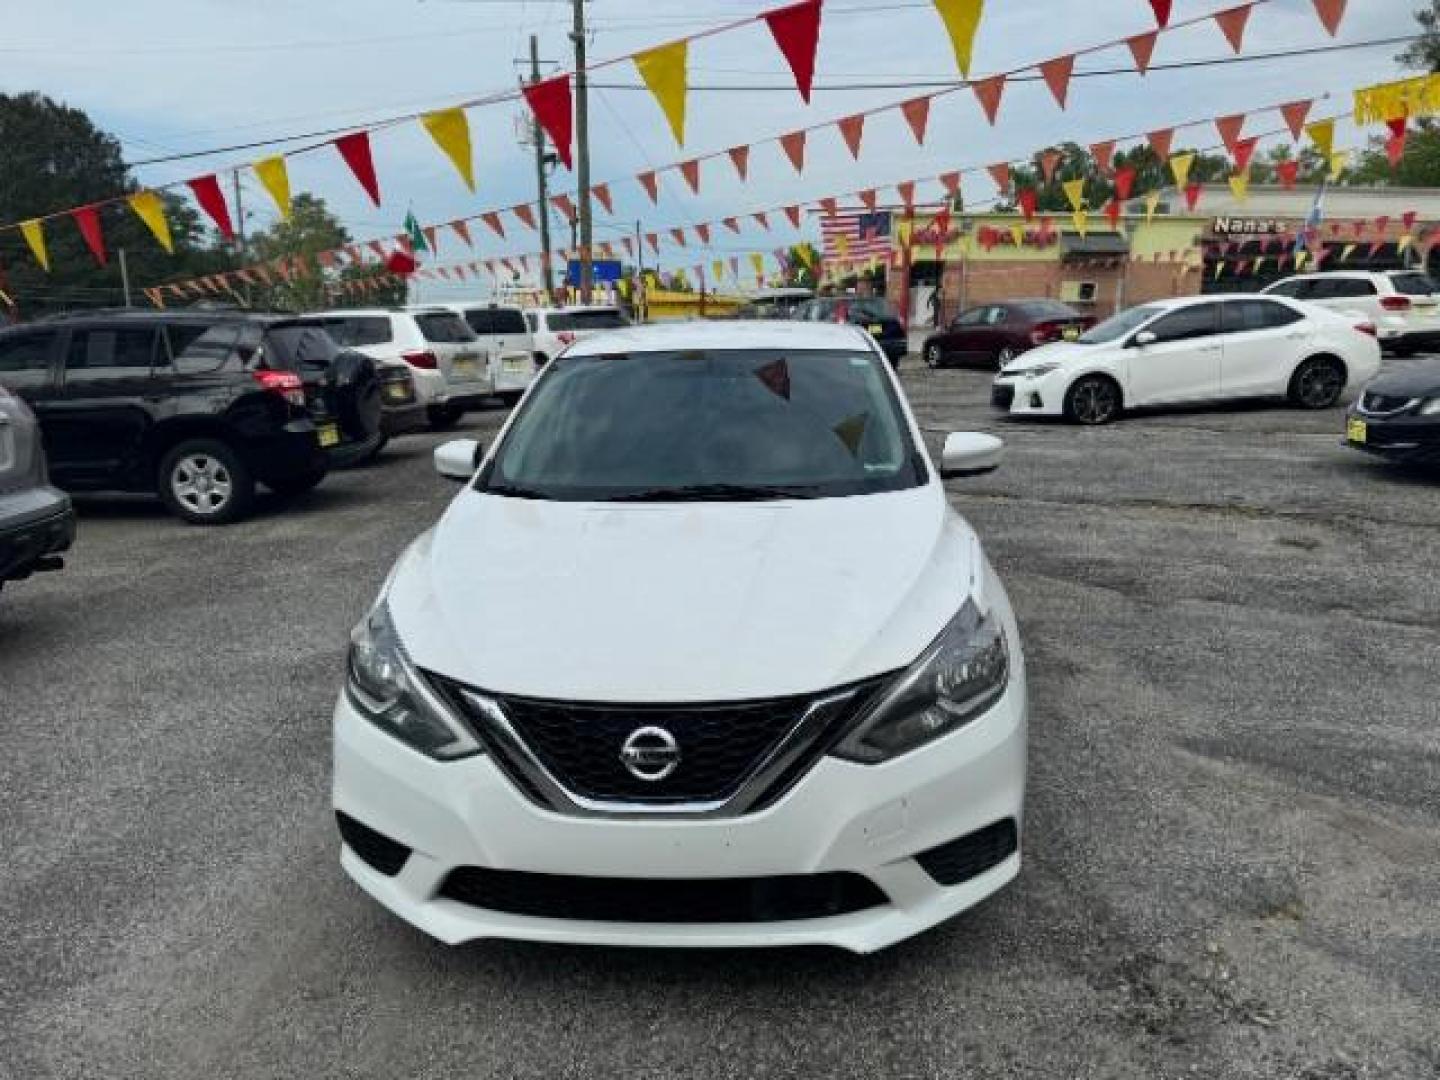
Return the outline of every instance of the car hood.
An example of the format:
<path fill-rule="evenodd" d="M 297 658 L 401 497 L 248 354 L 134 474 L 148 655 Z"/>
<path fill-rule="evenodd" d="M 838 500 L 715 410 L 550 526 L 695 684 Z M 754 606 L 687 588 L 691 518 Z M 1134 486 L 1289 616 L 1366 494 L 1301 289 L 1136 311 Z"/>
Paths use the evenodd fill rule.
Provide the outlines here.
<path fill-rule="evenodd" d="M 1427 397 L 1440 396 L 1440 361 L 1428 361 L 1411 365 L 1379 376 L 1366 385 L 1365 391 L 1392 397 Z"/>
<path fill-rule="evenodd" d="M 1003 368 L 1002 373 L 1011 374 L 1031 368 L 1041 363 L 1064 363 L 1071 360 L 1093 357 L 1098 346 L 1061 341 L 1045 344 L 1029 350 Z"/>
<path fill-rule="evenodd" d="M 401 558 L 389 584 L 388 601 L 400 638 L 417 665 L 491 692 L 570 700 L 644 702 L 741 700 L 813 692 L 903 668 L 924 650 L 980 582 L 983 556 L 972 530 L 949 509 L 942 488 L 934 484 L 908 491 L 860 497 L 757 503 L 625 504 L 547 502 L 504 498 L 466 491 Z"/>

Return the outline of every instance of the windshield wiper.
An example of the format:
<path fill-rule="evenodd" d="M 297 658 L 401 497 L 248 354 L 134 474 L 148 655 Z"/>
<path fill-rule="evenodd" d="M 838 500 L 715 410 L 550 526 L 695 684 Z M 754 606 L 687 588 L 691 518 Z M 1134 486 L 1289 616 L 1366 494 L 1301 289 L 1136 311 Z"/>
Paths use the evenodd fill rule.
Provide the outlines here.
<path fill-rule="evenodd" d="M 656 488 L 609 497 L 604 501 L 630 502 L 754 501 L 814 498 L 817 490 L 815 486 L 781 486 L 718 484 L 709 484 Z"/>

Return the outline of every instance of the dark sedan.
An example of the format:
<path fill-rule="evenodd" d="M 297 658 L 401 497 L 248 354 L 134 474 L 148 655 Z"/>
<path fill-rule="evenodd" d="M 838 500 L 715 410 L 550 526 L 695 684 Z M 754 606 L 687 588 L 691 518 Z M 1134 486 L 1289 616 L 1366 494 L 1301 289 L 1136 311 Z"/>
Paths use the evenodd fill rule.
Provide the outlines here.
<path fill-rule="evenodd" d="M 796 320 L 803 321 L 848 323 L 863 327 L 874 337 L 893 366 L 897 367 L 908 350 L 908 336 L 893 306 L 880 297 L 840 296 L 813 299 L 800 306 L 792 317 Z"/>
<path fill-rule="evenodd" d="M 1022 299 L 977 306 L 964 311 L 946 328 L 933 333 L 923 344 L 922 356 L 928 366 L 934 368 L 960 364 L 1000 368 L 1029 349 L 1055 341 L 1077 338 L 1097 322 L 1094 317 L 1082 313 L 1062 302 L 1050 299 Z"/>
<path fill-rule="evenodd" d="M 1415 464 L 1440 465 L 1440 362 L 1431 361 L 1379 376 L 1366 386 L 1350 410 L 1347 418 L 1346 441 L 1352 447 L 1399 462 Z"/>

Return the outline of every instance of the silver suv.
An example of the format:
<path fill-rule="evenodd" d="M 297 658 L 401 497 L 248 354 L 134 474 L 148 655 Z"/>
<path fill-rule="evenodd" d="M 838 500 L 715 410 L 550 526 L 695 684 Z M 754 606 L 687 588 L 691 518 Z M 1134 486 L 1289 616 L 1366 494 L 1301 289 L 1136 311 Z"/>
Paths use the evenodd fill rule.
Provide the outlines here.
<path fill-rule="evenodd" d="M 0 387 L 0 588 L 7 581 L 22 579 L 37 571 L 56 570 L 64 565 L 59 554 L 69 548 L 75 536 L 75 517 L 69 496 L 49 485 L 45 458 L 35 417 L 23 401 Z"/>

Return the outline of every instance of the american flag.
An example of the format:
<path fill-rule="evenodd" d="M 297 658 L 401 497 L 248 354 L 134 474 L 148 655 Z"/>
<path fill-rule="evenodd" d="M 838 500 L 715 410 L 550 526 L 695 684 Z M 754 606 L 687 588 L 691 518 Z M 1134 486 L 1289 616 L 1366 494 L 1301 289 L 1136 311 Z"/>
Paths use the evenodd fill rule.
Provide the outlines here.
<path fill-rule="evenodd" d="M 1308 247 L 1313 250 L 1319 246 L 1320 228 L 1324 215 L 1323 209 L 1328 177 L 1323 177 L 1318 188 L 1311 208 L 1302 227 L 1297 233 L 1291 254 L 1298 255 L 1300 251 Z"/>
<path fill-rule="evenodd" d="M 821 215 L 823 257 L 827 260 L 866 259 L 875 256 L 889 255 L 892 215 L 890 211 L 840 211 L 833 215 Z"/>

